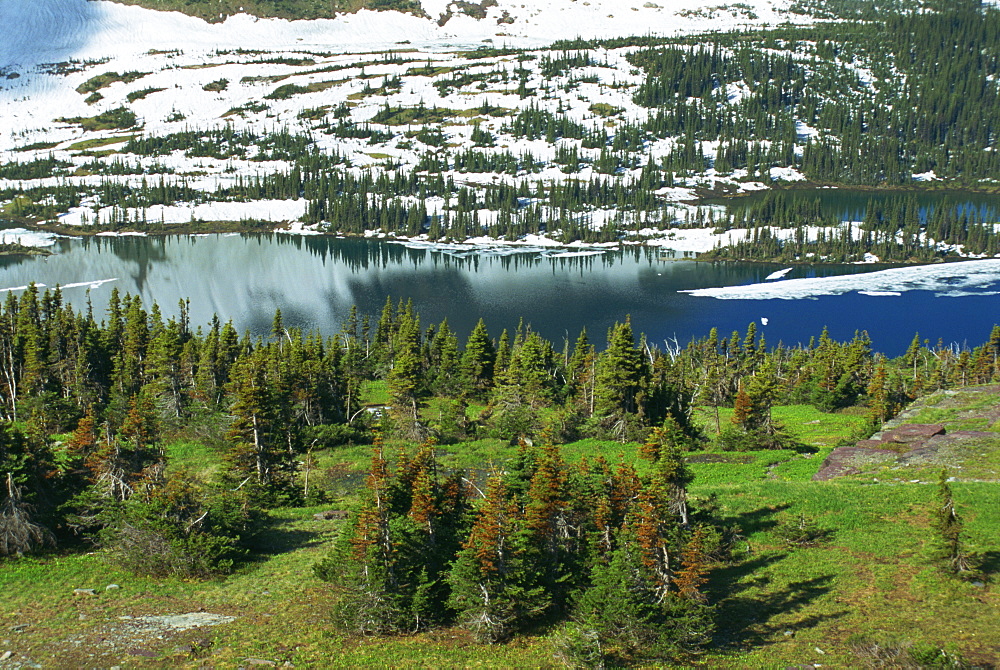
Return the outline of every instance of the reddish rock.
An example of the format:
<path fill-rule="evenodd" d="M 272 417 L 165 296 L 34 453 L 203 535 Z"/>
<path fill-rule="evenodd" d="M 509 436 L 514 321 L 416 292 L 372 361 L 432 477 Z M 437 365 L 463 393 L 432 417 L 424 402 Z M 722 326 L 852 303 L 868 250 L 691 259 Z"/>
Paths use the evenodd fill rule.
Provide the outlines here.
<path fill-rule="evenodd" d="M 879 440 L 868 439 L 866 440 L 861 440 L 856 443 L 856 448 L 867 449 L 883 449 L 886 444 Z"/>
<path fill-rule="evenodd" d="M 929 438 L 938 435 L 942 435 L 946 432 L 944 426 L 937 424 L 906 424 L 885 432 L 882 436 L 882 441 L 908 444 L 916 442 L 924 442 Z"/>
<path fill-rule="evenodd" d="M 861 471 L 855 466 L 855 462 L 861 462 L 874 456 L 881 460 L 892 459 L 898 456 L 895 452 L 883 449 L 876 449 L 853 447 L 847 447 L 840 447 L 832 451 L 824 461 L 818 472 L 813 477 L 813 481 L 825 481 L 837 477 L 855 474 Z"/>

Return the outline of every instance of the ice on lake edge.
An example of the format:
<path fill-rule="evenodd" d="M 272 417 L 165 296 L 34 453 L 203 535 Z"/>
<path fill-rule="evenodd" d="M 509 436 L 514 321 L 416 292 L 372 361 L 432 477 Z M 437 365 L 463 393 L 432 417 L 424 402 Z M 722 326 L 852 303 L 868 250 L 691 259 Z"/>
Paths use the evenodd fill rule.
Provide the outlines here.
<path fill-rule="evenodd" d="M 723 300 L 748 299 L 754 300 L 777 299 L 815 299 L 821 296 L 840 295 L 851 292 L 878 297 L 901 294 L 908 291 L 930 291 L 941 297 L 955 297 L 975 295 L 993 295 L 987 289 L 1000 282 L 1000 259 L 985 259 L 980 260 L 894 268 L 865 273 L 826 277 L 793 279 L 774 283 L 757 283 L 748 285 L 680 290 L 695 297 L 709 297 Z"/>

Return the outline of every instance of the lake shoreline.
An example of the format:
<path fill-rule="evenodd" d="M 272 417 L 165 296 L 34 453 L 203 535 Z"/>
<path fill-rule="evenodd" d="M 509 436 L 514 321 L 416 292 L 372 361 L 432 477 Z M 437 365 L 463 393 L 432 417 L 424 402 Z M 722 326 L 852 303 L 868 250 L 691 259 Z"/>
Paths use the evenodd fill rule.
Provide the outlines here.
<path fill-rule="evenodd" d="M 642 239 L 590 243 L 577 240 L 570 242 L 560 242 L 544 235 L 528 235 L 518 240 L 507 240 L 482 236 L 459 241 L 449 239 L 431 240 L 424 234 L 416 236 L 405 236 L 368 230 L 363 234 L 340 231 L 316 231 L 299 224 L 279 223 L 266 226 L 220 221 L 200 224 L 179 224 L 168 229 L 148 230 L 125 228 L 116 231 L 100 230 L 82 230 L 78 228 L 48 224 L 25 224 L 25 229 L 78 239 L 97 237 L 147 237 L 151 238 L 234 234 L 267 235 L 279 234 L 336 239 L 373 240 L 435 251 L 488 253 L 500 249 L 516 252 L 520 248 L 524 253 L 544 251 L 567 250 L 572 252 L 621 250 L 639 247 L 660 250 L 659 261 L 692 261 L 702 263 L 727 262 L 731 263 L 750 262 L 779 266 L 814 267 L 841 265 L 845 261 L 769 259 L 748 259 L 736 257 L 707 256 L 712 252 L 711 246 L 704 251 L 673 248 L 669 243 L 677 241 L 676 236 L 685 233 L 706 233 L 710 228 L 678 228 L 662 230 L 663 236 L 649 236 Z M 885 260 L 879 259 L 845 262 L 854 265 L 870 265 L 917 266 L 959 262 L 979 259 L 955 255 L 937 258 L 931 261 L 909 260 Z M 24 255 L 52 255 L 49 251 L 38 253 L 24 252 Z M 748 230 L 741 228 L 734 228 L 725 232 Z M 788 229 L 790 235 L 795 229 Z"/>

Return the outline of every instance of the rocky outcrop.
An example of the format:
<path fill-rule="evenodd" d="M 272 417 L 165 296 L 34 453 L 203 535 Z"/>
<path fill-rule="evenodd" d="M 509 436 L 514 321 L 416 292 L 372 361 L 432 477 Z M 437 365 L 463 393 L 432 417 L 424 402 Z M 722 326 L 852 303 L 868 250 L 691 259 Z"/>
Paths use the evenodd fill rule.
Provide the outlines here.
<path fill-rule="evenodd" d="M 905 424 L 903 425 L 883 432 L 878 440 L 883 443 L 894 443 L 912 445 L 922 444 L 931 437 L 945 434 L 945 426 L 938 424 Z"/>
<path fill-rule="evenodd" d="M 893 460 L 899 455 L 895 451 L 858 446 L 846 446 L 835 449 L 824 461 L 819 470 L 813 477 L 813 481 L 824 481 L 835 478 L 860 473 L 859 466 L 876 462 Z M 881 442 L 868 440 L 862 442 L 874 442 L 881 445 Z"/>

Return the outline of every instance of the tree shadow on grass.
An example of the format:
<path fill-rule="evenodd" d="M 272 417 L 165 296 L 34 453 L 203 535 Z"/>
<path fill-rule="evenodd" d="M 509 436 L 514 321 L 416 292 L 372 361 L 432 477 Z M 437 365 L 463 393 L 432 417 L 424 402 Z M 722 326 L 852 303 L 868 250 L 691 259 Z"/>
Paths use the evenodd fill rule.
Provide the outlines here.
<path fill-rule="evenodd" d="M 984 577 L 992 579 L 1000 574 L 1000 551 L 987 551 L 979 555 L 977 562 L 977 567 Z"/>
<path fill-rule="evenodd" d="M 726 514 L 724 510 L 719 509 L 719 500 L 717 494 L 713 494 L 706 499 L 699 501 L 698 507 L 704 514 L 709 522 L 720 527 L 737 527 L 743 536 L 747 536 L 773 529 L 778 523 L 776 516 L 792 506 L 788 504 L 781 504 L 760 508 L 747 512 L 732 514 Z M 696 517 L 696 521 L 702 520 Z"/>
<path fill-rule="evenodd" d="M 289 529 L 277 527 L 269 527 L 252 540 L 252 548 L 255 553 L 269 556 L 284 553 L 303 548 L 318 546 L 325 543 L 329 540 L 324 537 L 324 533 L 295 529 Z"/>
<path fill-rule="evenodd" d="M 793 632 L 813 627 L 825 621 L 842 617 L 847 611 L 805 616 L 791 623 L 787 616 L 781 625 L 770 622 L 775 616 L 791 614 L 830 592 L 834 575 L 822 575 L 799 581 L 791 582 L 782 588 L 768 589 L 771 580 L 767 573 L 768 568 L 783 560 L 789 553 L 781 551 L 774 551 L 750 557 L 743 561 L 722 567 L 713 571 L 705 589 L 710 601 L 718 603 L 716 614 L 717 626 L 712 645 L 719 649 L 739 649 L 764 644 L 779 630 Z M 772 507 L 765 507 L 721 519 L 724 524 L 735 524 L 748 536 L 772 529 L 779 524 L 778 515 L 790 505 L 779 505 Z"/>
<path fill-rule="evenodd" d="M 327 544 L 330 540 L 329 532 L 334 526 L 332 525 L 314 530 L 295 527 L 290 519 L 284 518 L 276 518 L 271 520 L 250 539 L 247 546 L 252 555 L 250 561 L 255 562 L 264 561 L 273 556 L 305 548 L 315 547 Z"/>
<path fill-rule="evenodd" d="M 793 450 L 800 455 L 813 455 L 819 453 L 820 449 L 814 445 L 810 445 L 797 441 L 788 448 Z"/>
<path fill-rule="evenodd" d="M 834 575 L 822 575 L 809 579 L 790 583 L 785 587 L 775 591 L 748 595 L 732 594 L 720 602 L 716 618 L 718 624 L 713 643 L 714 647 L 738 649 L 762 645 L 772 638 L 779 630 L 794 632 L 811 628 L 825 621 L 838 619 L 847 614 L 847 610 L 835 612 L 811 614 L 795 621 L 785 621 L 780 624 L 773 623 L 772 619 L 778 615 L 794 613 L 830 592 Z M 770 580 L 763 576 L 742 585 L 741 593 L 753 587 L 765 588 Z M 760 559 L 769 563 L 782 559 L 783 553 Z"/>

